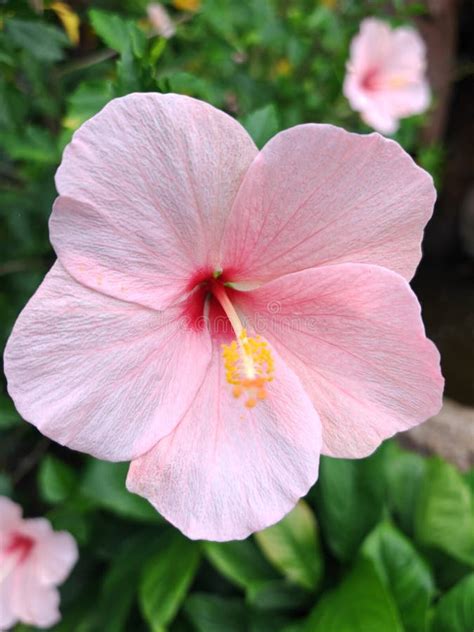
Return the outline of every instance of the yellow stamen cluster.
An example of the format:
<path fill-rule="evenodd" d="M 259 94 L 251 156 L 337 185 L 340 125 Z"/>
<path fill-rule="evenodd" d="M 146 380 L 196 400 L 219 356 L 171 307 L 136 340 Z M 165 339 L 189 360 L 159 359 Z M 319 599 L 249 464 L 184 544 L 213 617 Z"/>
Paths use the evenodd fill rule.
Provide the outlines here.
<path fill-rule="evenodd" d="M 245 329 L 242 329 L 239 338 L 228 345 L 222 344 L 226 381 L 233 386 L 233 394 L 237 399 L 245 392 L 248 397 L 244 405 L 248 408 L 253 408 L 258 401 L 266 398 L 265 384 L 273 380 L 274 363 L 271 351 L 266 341 L 259 336 L 249 338 Z"/>

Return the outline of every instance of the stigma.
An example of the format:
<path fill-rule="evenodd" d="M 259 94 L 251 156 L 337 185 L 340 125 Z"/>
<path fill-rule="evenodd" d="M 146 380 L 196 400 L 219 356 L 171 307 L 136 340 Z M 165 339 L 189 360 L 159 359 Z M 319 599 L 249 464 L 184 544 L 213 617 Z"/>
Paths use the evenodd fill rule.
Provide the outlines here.
<path fill-rule="evenodd" d="M 245 395 L 245 406 L 250 409 L 256 406 L 259 401 L 266 399 L 267 395 L 266 385 L 273 380 L 274 368 L 274 360 L 268 343 L 259 336 L 249 337 L 223 285 L 215 281 L 212 285 L 212 293 L 219 302 L 227 316 L 235 334 L 235 339 L 229 344 L 222 344 L 222 351 L 226 381 L 232 388 L 232 392 L 235 398 Z"/>
<path fill-rule="evenodd" d="M 238 338 L 227 345 L 222 345 L 226 381 L 231 385 L 234 397 L 238 398 L 245 393 L 246 397 L 245 405 L 248 409 L 255 407 L 259 400 L 263 400 L 267 397 L 266 384 L 273 380 L 274 363 L 271 351 L 266 341 L 259 336 L 248 338 L 246 330 L 242 329 Z"/>

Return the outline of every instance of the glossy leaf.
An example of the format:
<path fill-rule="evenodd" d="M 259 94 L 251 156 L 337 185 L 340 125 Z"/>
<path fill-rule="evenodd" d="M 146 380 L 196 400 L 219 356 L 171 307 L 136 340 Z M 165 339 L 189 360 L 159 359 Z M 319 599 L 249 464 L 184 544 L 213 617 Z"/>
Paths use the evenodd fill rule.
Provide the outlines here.
<path fill-rule="evenodd" d="M 403 530 L 409 534 L 413 534 L 416 508 L 418 500 L 418 496 L 425 474 L 428 460 L 418 454 L 401 449 L 396 442 L 392 441 L 387 446 L 386 450 L 385 473 L 387 484 L 387 498 L 390 508 Z"/>
<path fill-rule="evenodd" d="M 223 575 L 229 580 L 238 586 L 244 588 L 274 579 L 278 576 L 259 551 L 252 539 L 245 540 L 226 542 L 204 542 L 203 544 L 205 555 L 213 566 Z"/>
<path fill-rule="evenodd" d="M 370 558 L 393 597 L 398 609 L 401 620 L 407 632 L 421 632 L 426 631 L 428 607 L 435 590 L 432 574 L 427 564 L 422 558 L 410 541 L 395 527 L 389 523 L 382 523 L 368 536 L 363 545 L 362 550 L 365 556 Z"/>
<path fill-rule="evenodd" d="M 185 602 L 185 611 L 187 616 L 192 623 L 197 632 L 248 632 L 247 613 L 243 600 L 236 598 L 225 598 L 214 595 L 201 593 L 195 593 Z"/>
<path fill-rule="evenodd" d="M 323 596 L 313 610 L 302 628 L 302 632 L 403 632 L 403 628 L 399 618 L 395 604 L 390 594 L 370 561 L 365 559 L 360 559 L 352 571 L 342 582 L 339 587 Z"/>
<path fill-rule="evenodd" d="M 46 455 L 41 463 L 38 474 L 38 481 L 41 497 L 47 502 L 54 504 L 58 503 L 66 499 L 74 490 L 78 482 L 76 472 L 62 461 L 51 455 Z"/>
<path fill-rule="evenodd" d="M 431 628 L 431 632 L 472 632 L 474 629 L 474 573 L 467 576 L 457 584 L 439 600 L 435 610 Z"/>
<path fill-rule="evenodd" d="M 172 531 L 167 537 L 166 546 L 150 559 L 143 572 L 139 589 L 139 596 L 142 613 L 153 632 L 160 632 L 172 621 L 186 596 L 197 569 L 200 557 L 200 543 L 189 540 L 176 531 Z"/>
<path fill-rule="evenodd" d="M 383 449 L 366 459 L 358 460 L 333 459 L 328 457 L 321 458 L 319 480 L 316 487 L 317 515 L 321 529 L 332 552 L 341 560 L 348 561 L 354 556 L 363 539 L 381 518 L 384 505 L 385 486 Z"/>
<path fill-rule="evenodd" d="M 323 560 L 319 544 L 317 525 L 314 515 L 309 507 L 304 501 L 300 501 L 293 510 L 278 523 L 256 534 L 256 540 L 269 561 L 285 576 L 290 580 L 306 589 L 315 590 L 320 582 L 323 572 Z"/>
<path fill-rule="evenodd" d="M 139 521 L 159 523 L 164 521 L 161 517 L 145 499 L 132 493 L 127 490 L 125 484 L 128 468 L 128 463 L 113 463 L 90 459 L 81 486 L 81 492 L 98 506 L 121 516 L 131 518 Z"/>
<path fill-rule="evenodd" d="M 427 473 L 420 492 L 416 515 L 415 530 L 416 539 L 424 546 L 438 548 L 452 556 L 460 561 L 474 566 L 474 500 L 470 488 L 456 468 L 438 458 L 429 459 Z"/>

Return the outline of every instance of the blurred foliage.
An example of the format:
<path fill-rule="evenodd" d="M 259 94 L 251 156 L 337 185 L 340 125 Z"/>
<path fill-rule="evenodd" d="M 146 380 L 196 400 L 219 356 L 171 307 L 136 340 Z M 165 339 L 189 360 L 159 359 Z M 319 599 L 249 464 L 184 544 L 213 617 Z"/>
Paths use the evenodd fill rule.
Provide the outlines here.
<path fill-rule="evenodd" d="M 81 546 L 81 559 L 62 591 L 63 621 L 53 629 L 57 632 L 185 631 L 211 632 L 232 631 L 416 632 L 465 632 L 474 630 L 474 472 L 463 475 L 443 461 L 405 452 L 390 441 L 371 457 L 360 461 L 322 459 L 319 483 L 290 515 L 274 526 L 245 541 L 225 543 L 190 542 L 171 527 L 145 501 L 124 489 L 127 465 L 100 462 L 53 445 L 20 419 L 5 391 L 0 396 L 0 493 L 10 495 L 23 505 L 27 516 L 47 514 L 56 528 L 70 530 Z M 5 342 L 15 318 L 55 258 L 48 241 L 47 221 L 55 195 L 54 174 L 63 149 L 76 129 L 114 97 L 134 91 L 176 91 L 207 100 L 240 119 L 260 147 L 279 129 L 310 121 L 338 124 L 355 131 L 370 132 L 350 109 L 341 91 L 350 40 L 367 14 L 376 14 L 400 24 L 424 12 L 422 3 L 395 2 L 388 16 L 386 1 L 317 0 L 175 0 L 166 5 L 178 31 L 170 40 L 156 35 L 146 17 L 146 2 L 139 0 L 65 3 L 11 1 L 2 6 L 0 20 L 0 286 L 1 340 Z M 420 145 L 421 116 L 403 121 L 397 139 L 439 182 L 443 161 L 442 147 Z"/>

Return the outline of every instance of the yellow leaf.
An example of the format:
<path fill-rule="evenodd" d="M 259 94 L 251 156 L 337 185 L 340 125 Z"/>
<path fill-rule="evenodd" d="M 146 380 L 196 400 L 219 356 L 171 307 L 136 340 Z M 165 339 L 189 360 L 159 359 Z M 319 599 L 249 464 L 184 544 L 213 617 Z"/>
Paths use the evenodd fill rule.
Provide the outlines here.
<path fill-rule="evenodd" d="M 57 1 L 52 3 L 50 7 L 57 15 L 61 21 L 72 45 L 78 45 L 80 37 L 79 32 L 80 18 L 66 3 Z"/>

